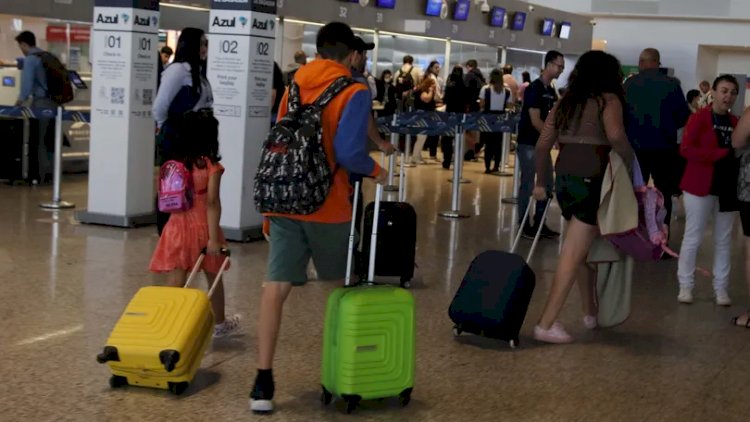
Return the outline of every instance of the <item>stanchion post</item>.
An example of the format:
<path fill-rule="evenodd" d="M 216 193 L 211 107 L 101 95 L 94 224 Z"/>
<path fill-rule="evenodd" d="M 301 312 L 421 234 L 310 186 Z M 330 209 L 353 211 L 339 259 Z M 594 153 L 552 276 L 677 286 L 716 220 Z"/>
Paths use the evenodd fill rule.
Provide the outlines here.
<path fill-rule="evenodd" d="M 452 180 L 452 187 L 451 210 L 440 212 L 438 215 L 449 218 L 468 218 L 469 216 L 460 212 L 460 191 L 461 177 L 463 158 L 463 149 L 464 137 L 463 126 L 466 119 L 466 115 L 463 115 L 461 123 L 456 128 L 454 155 L 454 174 Z"/>
<path fill-rule="evenodd" d="M 62 161 L 62 149 L 63 145 L 62 138 L 62 107 L 58 106 L 55 121 L 55 136 L 54 141 L 55 149 L 54 154 L 53 193 L 52 202 L 40 204 L 40 207 L 48 209 L 66 209 L 76 207 L 73 203 L 62 201 L 61 196 Z"/>
<path fill-rule="evenodd" d="M 506 204 L 518 204 L 518 194 L 520 187 L 520 164 L 518 156 L 516 152 L 514 169 L 513 176 L 513 196 L 504 198 L 501 201 Z"/>
<path fill-rule="evenodd" d="M 396 160 L 399 154 L 394 153 L 389 156 L 388 161 L 388 175 L 387 184 L 384 188 L 384 190 L 389 192 L 398 190 L 398 187 L 394 184 Z M 394 148 L 397 148 L 398 140 L 398 134 L 394 130 L 397 123 L 398 114 L 393 115 L 391 130 L 390 141 Z"/>
<path fill-rule="evenodd" d="M 448 179 L 448 182 L 453 183 L 455 176 L 455 169 L 458 169 L 458 177 L 459 183 L 463 184 L 467 184 L 471 183 L 471 181 L 462 177 L 463 173 L 463 167 L 464 159 L 463 161 L 464 152 L 465 130 L 464 126 L 466 119 L 466 114 L 463 115 L 460 127 L 461 130 L 460 133 L 457 131 L 455 139 L 456 145 L 454 148 L 454 177 Z M 458 153 L 459 149 L 460 144 L 460 154 Z M 457 161 L 455 157 L 459 157 Z"/>

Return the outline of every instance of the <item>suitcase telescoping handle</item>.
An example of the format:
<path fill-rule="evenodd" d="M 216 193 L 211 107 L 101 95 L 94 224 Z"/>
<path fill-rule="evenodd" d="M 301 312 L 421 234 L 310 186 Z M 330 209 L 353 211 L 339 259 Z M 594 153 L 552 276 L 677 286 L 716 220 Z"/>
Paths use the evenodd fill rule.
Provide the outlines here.
<path fill-rule="evenodd" d="M 525 262 L 529 263 L 533 257 L 536 248 L 541 235 L 542 227 L 543 229 L 552 201 L 551 197 L 547 199 L 547 203 L 531 247 Z M 528 219 L 529 219 L 531 207 L 537 202 L 532 196 L 525 211 L 525 212 L 510 252 L 515 253 L 517 247 L 524 228 Z"/>
<path fill-rule="evenodd" d="M 384 189 L 381 184 L 376 184 L 376 188 L 373 218 L 371 237 L 370 241 L 368 273 L 367 283 L 372 283 L 374 282 L 377 241 L 379 220 L 380 209 L 383 191 Z"/>
<path fill-rule="evenodd" d="M 383 186 L 376 183 L 376 191 L 373 218 L 369 261 L 367 282 L 372 283 L 374 280 L 374 275 L 377 238 L 377 227 L 379 219 L 379 213 L 383 190 Z M 347 257 L 347 264 L 345 280 L 345 286 L 351 286 L 351 277 L 356 234 L 356 215 L 357 205 L 360 200 L 360 191 L 361 181 L 356 181 L 354 188 L 354 198 L 352 210 L 352 223 L 350 229 Z"/>
<path fill-rule="evenodd" d="M 231 253 L 229 249 L 225 248 L 221 248 L 220 253 L 225 257 L 219 270 L 208 291 L 208 297 L 210 298 L 222 277 L 224 272 L 230 261 Z M 207 248 L 204 247 L 186 282 L 183 288 L 188 288 L 196 276 L 207 254 Z"/>

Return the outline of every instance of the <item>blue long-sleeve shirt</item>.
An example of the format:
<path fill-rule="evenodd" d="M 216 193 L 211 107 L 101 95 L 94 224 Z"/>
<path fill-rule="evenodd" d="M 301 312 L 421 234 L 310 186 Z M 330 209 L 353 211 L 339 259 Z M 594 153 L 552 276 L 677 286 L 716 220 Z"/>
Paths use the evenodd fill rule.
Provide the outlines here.
<path fill-rule="evenodd" d="M 20 91 L 18 101 L 25 101 L 31 97 L 34 99 L 41 99 L 48 98 L 47 79 L 45 70 L 41 59 L 37 54 L 41 53 L 44 51 L 34 46 L 24 58 Z"/>
<path fill-rule="evenodd" d="M 368 175 L 372 174 L 376 167 L 376 163 L 370 156 L 367 150 L 367 132 L 371 107 L 370 92 L 362 89 L 353 95 L 342 113 L 334 140 L 334 149 L 337 163 L 344 168 L 351 174 L 359 174 Z"/>

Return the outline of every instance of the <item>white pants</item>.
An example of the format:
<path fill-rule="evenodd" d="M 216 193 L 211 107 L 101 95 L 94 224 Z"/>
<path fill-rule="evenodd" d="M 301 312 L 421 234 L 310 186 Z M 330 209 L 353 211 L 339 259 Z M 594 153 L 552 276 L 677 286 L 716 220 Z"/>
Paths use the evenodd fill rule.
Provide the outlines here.
<path fill-rule="evenodd" d="M 735 217 L 735 212 L 719 212 L 719 201 L 717 196 L 708 196 L 700 197 L 684 192 L 684 204 L 686 215 L 685 232 L 680 251 L 678 266 L 678 278 L 681 287 L 690 288 L 694 287 L 694 276 L 696 265 L 696 257 L 704 235 L 709 220 L 713 215 L 714 221 L 714 249 L 713 282 L 714 290 L 726 290 L 728 286 L 729 275 L 731 267 L 730 261 L 732 233 L 732 228 Z"/>
<path fill-rule="evenodd" d="M 412 161 L 418 163 L 423 161 L 422 152 L 427 139 L 427 135 L 417 135 L 416 140 L 412 154 Z"/>

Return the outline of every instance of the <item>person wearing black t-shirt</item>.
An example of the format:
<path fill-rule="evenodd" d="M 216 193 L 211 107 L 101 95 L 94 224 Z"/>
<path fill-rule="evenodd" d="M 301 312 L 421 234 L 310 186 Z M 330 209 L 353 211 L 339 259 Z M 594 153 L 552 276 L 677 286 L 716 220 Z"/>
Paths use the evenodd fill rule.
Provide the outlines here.
<path fill-rule="evenodd" d="M 535 185 L 535 148 L 546 119 L 558 98 L 555 90 L 550 83 L 561 76 L 565 64 L 563 54 L 553 50 L 545 54 L 544 67 L 541 76 L 525 89 L 519 126 L 517 154 L 520 165 L 520 178 L 518 204 L 518 215 L 519 223 L 523 218 L 529 204 L 529 200 Z M 546 204 L 544 201 L 537 201 L 534 217 L 534 226 L 530 224 L 530 218 L 522 229 L 523 236 L 527 238 L 533 238 L 541 221 Z M 551 167 L 547 170 L 545 184 L 551 197 L 553 189 L 553 172 Z M 560 234 L 543 225 L 542 236 L 548 238 L 552 238 Z"/>

